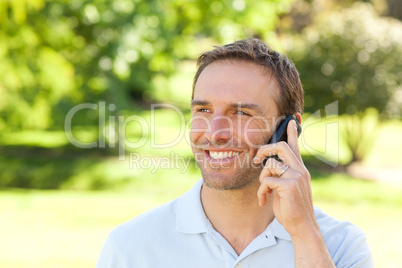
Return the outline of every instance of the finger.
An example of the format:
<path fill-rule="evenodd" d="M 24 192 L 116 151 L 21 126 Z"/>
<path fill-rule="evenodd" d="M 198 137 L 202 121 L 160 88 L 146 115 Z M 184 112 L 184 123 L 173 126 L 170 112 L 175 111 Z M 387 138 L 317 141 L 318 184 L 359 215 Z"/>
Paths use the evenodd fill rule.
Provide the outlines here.
<path fill-rule="evenodd" d="M 300 163 L 303 163 L 303 160 L 302 160 L 299 148 L 298 137 L 297 126 L 295 121 L 293 120 L 291 120 L 288 125 L 287 128 L 287 138 L 288 144 L 290 148 Z"/>
<path fill-rule="evenodd" d="M 267 200 L 267 193 L 272 193 L 272 191 L 267 185 L 263 185 L 263 183 L 260 187 L 258 192 L 257 193 L 258 200 L 259 204 L 259 206 L 264 206 L 266 204 Z M 262 187 L 263 189 L 260 192 L 260 190 Z"/>
<path fill-rule="evenodd" d="M 269 177 L 273 176 L 273 175 L 267 165 L 269 160 L 268 160 L 266 164 L 260 174 L 259 179 L 260 183 L 262 183 L 262 181 L 265 177 Z"/>
<path fill-rule="evenodd" d="M 268 194 L 272 193 L 272 191 L 278 188 L 282 185 L 284 180 L 279 179 L 281 178 L 269 177 L 265 177 L 259 188 L 257 192 L 257 195 L 259 203 L 260 206 L 264 206 L 266 202 L 267 198 L 266 194 Z M 281 180 L 282 182 L 282 183 L 280 182 Z"/>
<path fill-rule="evenodd" d="M 289 146 L 286 142 L 282 141 L 279 142 L 271 144 L 267 144 L 260 147 L 254 159 L 253 160 L 254 163 L 258 163 L 262 162 L 267 156 L 279 155 L 278 156 L 283 162 L 290 163 L 292 157 L 295 160 L 297 160 L 295 155 L 294 155 L 293 151 L 290 150 Z"/>
<path fill-rule="evenodd" d="M 271 194 L 273 192 L 272 188 L 271 190 L 267 184 L 261 184 L 257 193 L 258 201 L 260 206 L 264 206 L 266 204 L 267 200 L 267 194 Z M 267 178 L 269 178 L 268 176 Z"/>
<path fill-rule="evenodd" d="M 281 141 L 277 143 L 264 145 L 260 147 L 253 161 L 256 164 L 262 162 L 267 156 L 276 155 L 285 163 L 290 166 L 295 170 L 300 173 L 305 172 L 305 170 L 304 166 L 295 155 L 286 142 Z"/>
<path fill-rule="evenodd" d="M 266 163 L 260 175 L 259 180 L 262 184 L 262 180 L 266 177 L 279 176 L 286 167 L 287 165 L 274 159 L 275 158 L 269 158 Z"/>

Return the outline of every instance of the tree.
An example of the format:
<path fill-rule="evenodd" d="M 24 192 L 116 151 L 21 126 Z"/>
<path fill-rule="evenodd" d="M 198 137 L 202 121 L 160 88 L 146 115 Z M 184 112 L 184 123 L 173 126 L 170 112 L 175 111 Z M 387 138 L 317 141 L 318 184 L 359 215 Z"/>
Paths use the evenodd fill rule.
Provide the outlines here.
<path fill-rule="evenodd" d="M 367 109 L 373 108 L 380 112 L 380 118 L 400 117 L 402 110 L 402 64 L 400 57 L 402 50 L 402 23 L 395 19 L 379 17 L 372 8 L 370 4 L 356 3 L 351 8 L 332 12 L 325 12 L 317 16 L 312 24 L 308 26 L 293 40 L 293 44 L 287 48 L 291 56 L 299 70 L 305 91 L 305 108 L 307 112 L 313 112 L 334 101 L 339 100 L 339 113 L 349 115 L 347 121 L 353 121 L 343 126 L 344 133 L 348 141 L 348 146 L 352 153 L 351 162 L 361 160 L 367 155 L 373 142 L 373 132 L 367 132 L 363 124 Z"/>
<path fill-rule="evenodd" d="M 291 0 L 260 1 L 228 0 L 218 0 L 211 3 L 207 1 L 159 0 L 135 1 L 129 0 L 61 1 L 35 0 L 13 1 L 0 1 L 0 37 L 2 41 L 0 45 L 0 89 L 2 96 L 0 103 L 0 129 L 19 129 L 23 128 L 44 129 L 62 127 L 65 115 L 71 107 L 80 102 L 88 102 L 95 103 L 100 100 L 116 104 L 117 109 L 135 109 L 133 102 L 149 98 L 154 86 L 153 82 L 156 75 L 168 76 L 175 71 L 178 59 L 196 58 L 201 39 L 208 38 L 217 41 L 229 41 L 255 35 L 265 37 L 272 35 L 278 15 L 289 9 Z M 86 123 L 97 124 L 95 119 Z"/>

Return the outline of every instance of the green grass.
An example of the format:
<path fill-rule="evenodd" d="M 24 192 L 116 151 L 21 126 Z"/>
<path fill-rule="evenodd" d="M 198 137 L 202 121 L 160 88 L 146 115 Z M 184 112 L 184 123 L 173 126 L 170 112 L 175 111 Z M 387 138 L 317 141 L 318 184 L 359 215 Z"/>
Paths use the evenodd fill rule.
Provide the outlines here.
<path fill-rule="evenodd" d="M 82 192 L 51 190 L 9 190 L 0 192 L 0 267 L 94 267 L 103 243 L 111 229 L 137 215 L 178 196 L 190 189 L 198 177 L 198 173 L 181 174 L 174 170 L 162 179 L 156 176 L 134 182 L 126 189 L 118 191 Z M 402 186 L 388 185 L 357 180 L 341 175 L 334 175 L 312 181 L 315 204 L 339 219 L 353 222 L 365 231 L 374 254 L 377 267 L 396 267 L 399 260 L 399 238 L 402 233 L 400 229 L 402 222 Z"/>
<path fill-rule="evenodd" d="M 0 192 L 0 267 L 94 267 L 97 258 L 103 243 L 109 231 L 116 226 L 131 218 L 179 195 L 189 189 L 195 180 L 187 179 L 183 177 L 166 182 L 156 179 L 132 184 L 130 188 L 119 192 L 81 192 L 50 190 L 9 190 Z"/>

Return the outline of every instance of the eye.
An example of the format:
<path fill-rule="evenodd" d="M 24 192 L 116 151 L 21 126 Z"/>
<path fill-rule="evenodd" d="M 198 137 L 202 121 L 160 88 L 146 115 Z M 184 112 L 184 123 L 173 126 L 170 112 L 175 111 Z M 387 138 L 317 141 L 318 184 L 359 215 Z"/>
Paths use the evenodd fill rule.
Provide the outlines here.
<path fill-rule="evenodd" d="M 206 108 L 201 108 L 196 110 L 198 111 L 196 112 L 210 112 L 210 110 Z"/>
<path fill-rule="evenodd" d="M 251 115 L 241 110 L 237 110 L 236 113 L 240 115 L 244 115 L 249 116 Z"/>

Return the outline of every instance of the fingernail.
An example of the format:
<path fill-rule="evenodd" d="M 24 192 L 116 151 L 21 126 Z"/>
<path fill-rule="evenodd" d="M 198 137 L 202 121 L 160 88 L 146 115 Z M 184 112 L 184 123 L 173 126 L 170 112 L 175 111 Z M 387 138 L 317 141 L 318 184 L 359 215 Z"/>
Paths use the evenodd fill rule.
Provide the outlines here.
<path fill-rule="evenodd" d="M 258 163 L 259 162 L 259 158 L 258 157 L 254 157 L 253 159 L 253 163 Z"/>
<path fill-rule="evenodd" d="M 297 126 L 296 121 L 293 120 L 293 125 L 297 131 Z"/>

